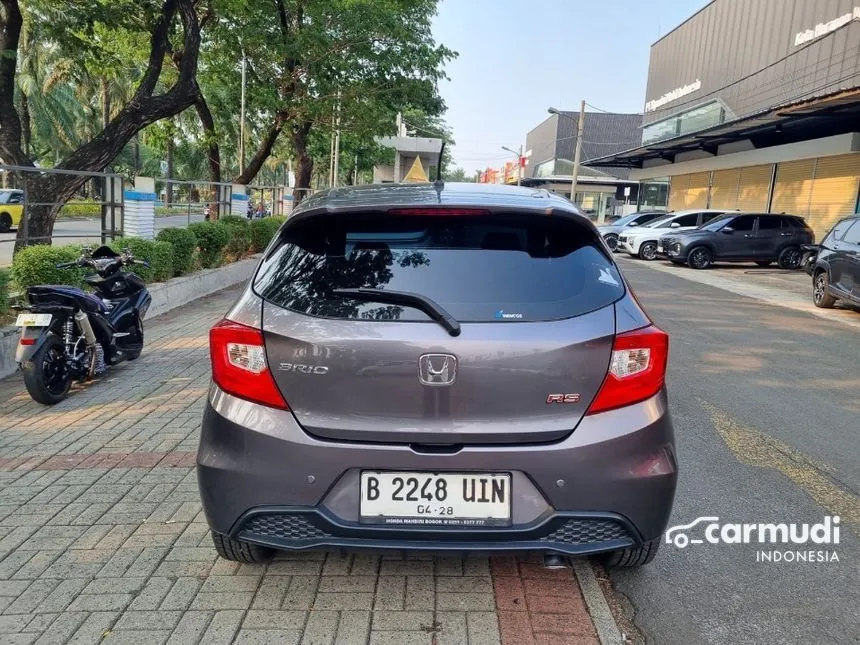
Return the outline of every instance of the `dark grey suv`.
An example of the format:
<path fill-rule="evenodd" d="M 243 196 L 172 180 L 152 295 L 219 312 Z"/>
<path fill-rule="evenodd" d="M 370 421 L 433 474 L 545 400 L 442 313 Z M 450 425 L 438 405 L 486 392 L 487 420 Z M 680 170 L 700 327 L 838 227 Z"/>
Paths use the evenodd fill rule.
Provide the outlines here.
<path fill-rule="evenodd" d="M 666 256 L 675 263 L 686 263 L 694 269 L 706 269 L 716 262 L 753 262 L 765 267 L 775 262 L 783 269 L 799 269 L 803 256 L 800 246 L 814 242 L 814 232 L 801 217 L 782 214 L 732 213 L 716 219 L 696 229 L 662 236 L 658 246 L 658 253 Z"/>
<path fill-rule="evenodd" d="M 641 565 L 653 559 L 671 511 L 677 477 L 673 434 L 664 382 L 668 350 L 668 335 L 654 327 L 630 291 L 593 224 L 566 200 L 541 190 L 470 184 L 365 186 L 332 190 L 309 197 L 294 212 L 266 252 L 247 289 L 210 335 L 213 380 L 204 416 L 197 465 L 203 506 L 220 556 L 251 563 L 269 558 L 275 549 L 348 548 L 608 553 L 612 565 Z"/>

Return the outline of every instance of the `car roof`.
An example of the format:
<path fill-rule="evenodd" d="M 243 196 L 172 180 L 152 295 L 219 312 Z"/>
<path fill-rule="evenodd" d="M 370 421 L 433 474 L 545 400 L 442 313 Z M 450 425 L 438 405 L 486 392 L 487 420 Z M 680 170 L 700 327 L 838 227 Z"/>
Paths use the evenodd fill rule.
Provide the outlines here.
<path fill-rule="evenodd" d="M 583 213 L 568 200 L 543 189 L 491 184 L 447 182 L 432 183 L 398 183 L 372 184 L 333 188 L 313 194 L 306 198 L 293 210 L 290 218 L 319 211 L 334 212 L 401 207 L 442 206 L 473 207 L 563 212 L 584 217 Z"/>
<path fill-rule="evenodd" d="M 698 209 L 694 208 L 692 209 L 686 209 L 677 211 L 673 211 L 666 214 L 673 216 L 697 213 L 715 213 L 736 214 L 736 211 L 729 210 L 725 209 Z"/>

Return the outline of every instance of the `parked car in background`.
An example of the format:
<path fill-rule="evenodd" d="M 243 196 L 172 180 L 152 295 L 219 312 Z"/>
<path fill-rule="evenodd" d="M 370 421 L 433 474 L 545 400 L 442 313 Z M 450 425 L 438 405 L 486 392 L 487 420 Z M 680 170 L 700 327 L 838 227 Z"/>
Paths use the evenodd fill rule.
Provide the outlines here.
<path fill-rule="evenodd" d="M 304 199 L 282 227 L 239 300 L 209 334 L 213 382 L 203 417 L 197 466 L 203 508 L 219 555 L 232 560 L 263 563 L 278 549 L 345 548 L 441 551 L 532 551 L 569 554 L 603 553 L 614 566 L 640 566 L 654 558 L 670 515 L 677 477 L 674 440 L 665 385 L 668 339 L 640 307 L 595 228 L 569 201 L 540 190 L 482 184 L 370 184 L 322 192 Z"/>
<path fill-rule="evenodd" d="M 680 231 L 694 229 L 725 213 L 725 210 L 699 210 L 694 209 L 674 212 L 637 227 L 623 231 L 619 236 L 617 250 L 626 252 L 632 256 L 647 260 L 656 259 L 658 254 L 658 243 L 661 236 L 670 231 Z"/>
<path fill-rule="evenodd" d="M 715 219 L 700 228 L 677 233 L 668 233 L 663 236 L 658 247 L 658 252 L 664 254 L 674 263 L 686 263 L 694 269 L 706 269 L 716 262 L 753 262 L 765 267 L 776 261 L 782 269 L 799 269 L 803 256 L 801 245 L 814 243 L 814 232 L 801 217 L 783 214 L 731 213 Z"/>
<path fill-rule="evenodd" d="M 13 226 L 17 226 L 20 222 L 23 211 L 23 200 L 24 194 L 22 190 L 16 189 L 4 189 L 0 191 L 0 233 L 8 232 Z"/>
<path fill-rule="evenodd" d="M 652 221 L 659 217 L 666 215 L 666 211 L 642 211 L 627 215 L 616 220 L 611 223 L 598 226 L 597 228 L 611 250 L 616 250 L 618 238 L 621 233 L 632 227 L 640 226 Z"/>
<path fill-rule="evenodd" d="M 820 308 L 831 308 L 838 299 L 848 301 L 860 306 L 860 215 L 855 215 L 839 221 L 824 238 L 818 248 L 816 257 L 811 269 L 813 281 L 813 303 Z"/>

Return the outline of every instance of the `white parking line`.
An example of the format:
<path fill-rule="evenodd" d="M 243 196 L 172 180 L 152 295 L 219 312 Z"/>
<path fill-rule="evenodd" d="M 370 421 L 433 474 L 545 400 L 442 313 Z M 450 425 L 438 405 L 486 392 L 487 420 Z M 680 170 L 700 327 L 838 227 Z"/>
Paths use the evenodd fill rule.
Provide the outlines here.
<path fill-rule="evenodd" d="M 811 301 L 811 283 L 809 297 L 805 298 L 786 290 L 757 284 L 750 280 L 738 279 L 707 270 L 695 270 L 684 267 L 669 266 L 658 262 L 646 262 L 620 257 L 623 263 L 629 263 L 670 274 L 686 280 L 715 287 L 735 294 L 752 298 L 769 304 L 807 313 L 843 325 L 860 329 L 860 314 L 852 310 L 824 309 L 816 307 Z"/>
<path fill-rule="evenodd" d="M 615 621 L 599 583 L 596 578 L 589 560 L 584 558 L 571 558 L 571 565 L 579 583 L 584 599 L 596 630 L 601 645 L 623 645 L 624 642 L 621 631 Z"/>

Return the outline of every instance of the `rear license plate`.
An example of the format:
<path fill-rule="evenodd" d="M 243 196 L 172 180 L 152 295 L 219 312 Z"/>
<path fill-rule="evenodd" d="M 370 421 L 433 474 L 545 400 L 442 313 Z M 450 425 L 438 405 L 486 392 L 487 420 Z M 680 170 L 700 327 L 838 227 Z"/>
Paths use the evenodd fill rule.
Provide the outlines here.
<path fill-rule="evenodd" d="M 45 327 L 51 324 L 52 314 L 18 314 L 16 321 L 16 326 L 23 327 Z"/>
<path fill-rule="evenodd" d="M 393 525 L 491 526 L 506 526 L 511 524 L 511 474 L 390 472 L 365 471 L 361 473 L 360 490 L 360 522 Z"/>

